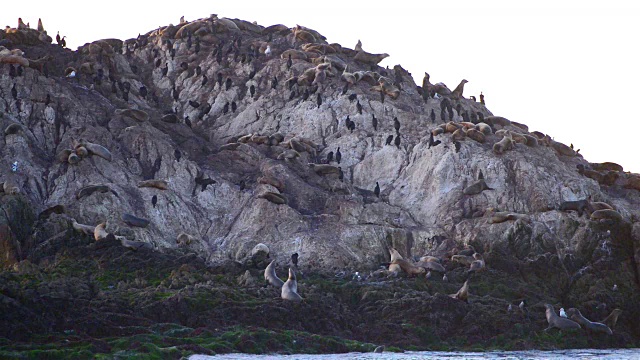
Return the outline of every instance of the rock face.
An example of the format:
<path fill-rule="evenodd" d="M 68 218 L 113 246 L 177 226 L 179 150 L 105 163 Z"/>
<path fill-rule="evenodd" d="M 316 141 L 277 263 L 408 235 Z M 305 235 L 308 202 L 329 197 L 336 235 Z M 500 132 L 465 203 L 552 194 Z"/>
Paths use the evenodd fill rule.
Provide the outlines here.
<path fill-rule="evenodd" d="M 421 89 L 400 65 L 387 70 L 362 59 L 365 53 L 329 43 L 313 29 L 259 26 L 243 21 L 212 17 L 181 25 L 164 27 L 130 40 L 103 39 L 71 51 L 45 42 L 21 41 L 21 36 L 0 34 L 8 50 L 21 49 L 25 59 L 47 59 L 38 69 L 11 63 L 0 67 L 0 125 L 7 130 L 1 143 L 0 180 L 12 185 L 2 195 L 4 213 L 0 214 L 0 265 L 7 268 L 26 258 L 36 258 L 58 238 L 90 236 L 72 232 L 72 220 L 92 226 L 107 221 L 106 231 L 125 241 L 145 242 L 157 250 L 184 247 L 210 262 L 248 259 L 257 243 L 268 245 L 269 256 L 284 264 L 295 251 L 307 270 L 372 269 L 389 260 L 389 248 L 396 248 L 405 259 L 431 254 L 444 258 L 469 244 L 483 254 L 489 269 L 535 272 L 542 277 L 562 271 L 564 278 L 549 280 L 558 287 L 557 299 L 565 299 L 605 268 L 621 280 L 600 277 L 603 286 L 614 282 L 637 295 L 639 267 L 640 175 L 625 173 L 615 164 L 590 164 L 571 148 L 519 123 L 495 116 L 482 104 L 459 96 L 437 96 L 427 78 Z M 623 219 L 590 220 L 589 216 L 558 210 L 561 203 L 583 199 L 610 204 Z M 489 189 L 464 193 L 481 172 Z M 494 212 L 525 214 L 497 224 L 491 221 Z M 64 205 L 64 213 L 40 218 L 35 215 L 56 205 Z M 76 196 L 81 189 L 94 185 L 104 190 Z M 145 180 L 159 180 L 163 187 L 137 186 Z M 602 291 L 591 288 L 592 301 L 602 301 Z M 177 244 L 180 233 L 190 234 L 193 241 Z M 380 187 L 379 197 L 373 194 L 377 182 Z M 76 77 L 65 77 L 72 69 Z"/>

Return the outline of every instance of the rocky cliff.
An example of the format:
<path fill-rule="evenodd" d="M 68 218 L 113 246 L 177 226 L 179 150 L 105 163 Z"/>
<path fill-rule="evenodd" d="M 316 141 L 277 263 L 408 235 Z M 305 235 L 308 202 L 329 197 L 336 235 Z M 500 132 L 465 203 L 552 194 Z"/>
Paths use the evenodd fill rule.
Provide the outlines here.
<path fill-rule="evenodd" d="M 462 283 L 466 270 L 450 258 L 469 245 L 484 256 L 488 270 L 484 294 L 512 302 L 523 298 L 588 307 L 588 314 L 601 316 L 615 307 L 625 307 L 626 316 L 638 318 L 640 311 L 632 299 L 638 296 L 640 251 L 640 175 L 627 173 L 616 163 L 592 164 L 568 146 L 513 120 L 495 116 L 481 103 L 463 96 L 464 80 L 453 92 L 443 84 L 431 84 L 427 75 L 420 87 L 400 65 L 388 70 L 377 65 L 387 54 L 369 54 L 358 44 L 355 49 L 328 43 L 320 33 L 303 27 L 262 26 L 240 20 L 212 17 L 164 27 L 125 41 L 114 39 L 99 40 L 73 51 L 54 45 L 42 31 L 23 28 L 0 31 L 0 98 L 0 123 L 5 134 L 1 143 L 0 180 L 3 184 L 0 244 L 3 268 L 16 270 L 26 261 L 42 267 L 66 249 L 104 240 L 95 227 L 104 222 L 104 235 L 130 249 L 161 254 L 192 253 L 210 266 L 235 261 L 256 273 L 267 264 L 256 260 L 252 249 L 260 243 L 267 245 L 270 259 L 286 265 L 292 253 L 298 253 L 304 273 L 376 275 L 378 265 L 389 262 L 393 248 L 407 260 L 429 255 L 441 258 L 448 272 Z M 491 289 L 491 278 L 506 276 L 523 285 L 515 292 Z M 624 324 L 625 341 L 637 341 L 639 329 L 629 321 Z"/>

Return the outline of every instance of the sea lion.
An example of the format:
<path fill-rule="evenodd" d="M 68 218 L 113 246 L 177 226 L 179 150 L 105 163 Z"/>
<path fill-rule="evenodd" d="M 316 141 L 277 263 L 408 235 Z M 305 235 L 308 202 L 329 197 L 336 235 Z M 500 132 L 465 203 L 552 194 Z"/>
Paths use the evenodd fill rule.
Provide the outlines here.
<path fill-rule="evenodd" d="M 451 258 L 452 261 L 457 262 L 465 266 L 470 266 L 473 261 L 475 261 L 476 260 L 472 256 L 457 254 L 455 256 L 454 254 Z"/>
<path fill-rule="evenodd" d="M 469 288 L 468 284 L 468 280 L 466 280 L 463 285 L 458 291 L 457 293 L 449 295 L 451 297 L 468 303 Z"/>
<path fill-rule="evenodd" d="M 47 219 L 52 214 L 62 214 L 66 211 L 63 205 L 56 205 L 48 208 L 39 213 L 38 218 L 40 220 Z"/>
<path fill-rule="evenodd" d="M 474 129 L 470 129 L 466 131 L 466 136 L 480 143 L 484 143 L 486 140 L 485 134 L 482 131 Z"/>
<path fill-rule="evenodd" d="M 558 154 L 571 157 L 576 156 L 576 152 L 568 146 L 562 143 L 555 141 L 552 140 L 550 144 L 551 146 Z"/>
<path fill-rule="evenodd" d="M 594 212 L 594 208 L 591 205 L 588 199 L 582 199 L 584 200 L 572 201 L 566 201 L 561 204 L 559 208 L 560 211 L 568 211 L 570 210 L 577 211 L 579 216 L 582 216 L 586 210 L 588 217 Z"/>
<path fill-rule="evenodd" d="M 483 121 L 493 127 L 497 125 L 504 127 L 510 125 L 511 121 L 503 117 L 497 116 L 487 116 L 489 117 L 485 117 L 485 121 Z"/>
<path fill-rule="evenodd" d="M 309 163 L 308 166 L 312 168 L 316 174 L 320 175 L 321 176 L 333 174 L 339 174 L 341 170 L 337 167 L 332 165 L 322 164 L 317 164 Z"/>
<path fill-rule="evenodd" d="M 440 263 L 441 261 L 440 259 L 434 256 L 427 255 L 420 257 L 420 262 L 433 262 Z"/>
<path fill-rule="evenodd" d="M 597 171 L 610 171 L 623 172 L 623 167 L 620 165 L 615 163 L 609 162 L 605 162 L 603 163 L 592 163 L 590 164 L 593 169 Z"/>
<path fill-rule="evenodd" d="M 13 134 L 17 134 L 22 128 L 21 124 L 13 123 L 6 127 L 4 132 L 5 136 Z"/>
<path fill-rule="evenodd" d="M 396 260 L 402 260 L 403 258 L 395 248 L 390 248 L 389 250 L 391 259 L 390 260 L 390 264 L 388 268 L 388 271 L 393 273 L 397 273 L 401 270 L 400 265 L 392 263 Z"/>
<path fill-rule="evenodd" d="M 473 255 L 474 261 L 470 264 L 470 268 L 469 272 L 478 272 L 483 270 L 487 267 L 484 266 L 486 265 L 484 259 L 482 255 L 478 253 L 474 253 Z"/>
<path fill-rule="evenodd" d="M 262 198 L 267 200 L 278 205 L 285 204 L 287 203 L 287 199 L 284 195 L 273 192 L 266 191 L 259 195 L 258 194 L 258 198 Z"/>
<path fill-rule="evenodd" d="M 79 156 L 75 153 L 70 153 L 67 159 L 67 162 L 72 165 L 78 164 L 81 160 L 81 157 Z"/>
<path fill-rule="evenodd" d="M 612 331 L 606 324 L 596 322 L 592 322 L 584 317 L 578 309 L 574 308 L 569 308 L 566 312 L 567 317 L 576 322 L 585 328 L 588 332 L 601 333 L 605 333 L 612 336 Z"/>
<path fill-rule="evenodd" d="M 121 220 L 130 226 L 145 228 L 149 225 L 150 221 L 142 218 L 137 217 L 133 215 L 127 213 L 123 213 L 121 216 Z"/>
<path fill-rule="evenodd" d="M 416 266 L 404 259 L 397 259 L 392 261 L 390 264 L 397 265 L 409 276 L 412 277 L 419 274 L 423 274 L 426 273 L 426 269 L 424 267 Z"/>
<path fill-rule="evenodd" d="M 138 188 L 147 187 L 155 188 L 161 190 L 166 190 L 168 189 L 168 185 L 167 181 L 161 180 L 153 179 L 152 180 L 148 180 L 140 181 L 138 184 Z"/>
<path fill-rule="evenodd" d="M 106 185 L 99 184 L 101 185 L 89 185 L 85 186 L 77 191 L 76 194 L 76 198 L 77 200 L 81 200 L 81 199 L 89 196 L 96 192 L 102 193 L 106 193 L 112 190 Z"/>
<path fill-rule="evenodd" d="M 88 150 L 85 147 L 81 146 L 80 146 L 75 149 L 76 156 L 77 155 L 81 157 L 79 158 L 86 158 L 89 154 Z"/>
<path fill-rule="evenodd" d="M 527 134 L 521 134 L 526 140 L 526 145 L 530 147 L 537 147 L 539 143 L 537 138 L 534 136 Z"/>
<path fill-rule="evenodd" d="M 443 273 L 445 272 L 445 268 L 438 262 L 434 261 L 423 261 L 422 259 L 426 257 L 421 258 L 421 261 L 416 264 L 417 267 L 421 267 L 427 270 L 433 270 L 438 272 Z"/>
<path fill-rule="evenodd" d="M 612 331 L 617 323 L 617 321 L 619 316 L 622 312 L 622 310 L 617 308 L 616 308 L 604 319 L 600 322 L 600 323 L 604 324 L 610 328 Z"/>
<path fill-rule="evenodd" d="M 453 140 L 451 141 L 456 141 L 463 140 L 466 136 L 466 134 L 463 127 L 461 127 L 454 131 L 451 138 Z"/>
<path fill-rule="evenodd" d="M 281 192 L 283 192 L 285 188 L 285 186 L 283 182 L 270 176 L 264 175 L 257 179 L 257 183 L 263 184 L 267 184 L 273 186 Z"/>
<path fill-rule="evenodd" d="M 463 94 L 464 86 L 468 81 L 465 79 L 463 79 L 459 84 L 451 93 L 452 98 L 457 99 L 459 99 L 463 97 L 462 94 Z"/>
<path fill-rule="evenodd" d="M 496 212 L 494 208 L 490 208 L 488 212 L 491 216 L 488 222 L 489 224 L 493 224 L 500 223 L 511 220 L 523 220 L 526 222 L 530 222 L 530 219 L 528 215 L 509 212 Z"/>
<path fill-rule="evenodd" d="M 592 202 L 590 203 L 594 211 L 601 210 L 607 210 L 605 209 L 611 210 L 615 210 L 612 206 L 604 202 Z"/>
<path fill-rule="evenodd" d="M 94 235 L 95 237 L 95 226 L 86 225 L 77 223 L 76 219 L 71 219 L 72 223 L 72 228 L 76 231 L 84 235 L 90 235 L 88 236 Z"/>
<path fill-rule="evenodd" d="M 170 114 L 163 115 L 161 119 L 161 121 L 168 123 L 176 123 L 178 122 L 178 118 L 176 114 L 172 113 L 168 113 Z"/>
<path fill-rule="evenodd" d="M 288 300 L 298 302 L 302 301 L 303 299 L 297 292 L 297 282 L 295 274 L 292 268 L 289 268 L 289 276 L 287 281 L 282 285 L 281 292 L 281 299 Z"/>
<path fill-rule="evenodd" d="M 384 59 L 388 57 L 389 55 L 385 53 L 381 54 L 373 54 L 363 51 L 358 51 L 354 58 L 353 58 L 355 61 L 371 65 L 376 65 Z"/>
<path fill-rule="evenodd" d="M 300 157 L 300 153 L 294 150 L 286 150 L 277 157 L 278 160 L 293 160 L 299 157 Z"/>
<path fill-rule="evenodd" d="M 463 194 L 471 196 L 472 195 L 476 195 L 480 193 L 485 190 L 494 190 L 487 185 L 484 179 L 480 179 L 475 182 L 474 183 L 463 190 Z"/>
<path fill-rule="evenodd" d="M 513 139 L 509 134 L 508 136 L 504 136 L 501 140 L 495 143 L 493 147 L 493 152 L 498 155 L 505 153 L 505 152 L 514 148 L 514 143 Z"/>
<path fill-rule="evenodd" d="M 613 221 L 618 222 L 622 221 L 622 216 L 617 211 L 609 209 L 603 209 L 601 210 L 597 210 L 591 213 L 590 218 L 592 221 L 605 220 L 605 219 L 610 220 L 615 220 Z"/>
<path fill-rule="evenodd" d="M 550 304 L 545 304 L 546 311 L 545 312 L 547 321 L 548 321 L 549 326 L 543 331 L 547 331 L 553 328 L 557 328 L 561 330 L 581 329 L 579 324 L 571 320 L 560 317 L 555 311 L 553 306 Z"/>
<path fill-rule="evenodd" d="M 89 154 L 98 156 L 108 161 L 112 161 L 112 155 L 110 151 L 101 145 L 89 142 L 84 141 L 80 141 L 76 147 L 80 147 L 80 146 L 84 147 L 88 150 Z"/>
<path fill-rule="evenodd" d="M 180 233 L 177 237 L 176 239 L 176 243 L 178 246 L 185 245 L 189 245 L 193 242 L 195 242 L 195 238 L 192 236 L 188 234 L 184 233 Z"/>
<path fill-rule="evenodd" d="M 265 269 L 264 273 L 264 277 L 267 284 L 269 284 L 278 288 L 282 288 L 285 283 L 278 277 L 275 270 L 276 265 L 275 261 L 277 260 L 272 260 L 269 264 Z"/>
<path fill-rule="evenodd" d="M 99 241 L 106 238 L 109 234 L 106 230 L 106 222 L 105 222 L 98 224 L 94 229 L 94 240 Z"/>
<path fill-rule="evenodd" d="M 139 122 L 144 122 L 148 121 L 149 117 L 148 113 L 144 111 L 136 109 L 117 109 L 115 112 L 116 115 L 119 115 L 123 117 L 127 117 Z"/>
<path fill-rule="evenodd" d="M 59 152 L 58 152 L 56 156 L 56 160 L 62 163 L 68 162 L 69 155 L 71 155 L 74 151 L 75 150 L 68 149 L 64 149 Z"/>

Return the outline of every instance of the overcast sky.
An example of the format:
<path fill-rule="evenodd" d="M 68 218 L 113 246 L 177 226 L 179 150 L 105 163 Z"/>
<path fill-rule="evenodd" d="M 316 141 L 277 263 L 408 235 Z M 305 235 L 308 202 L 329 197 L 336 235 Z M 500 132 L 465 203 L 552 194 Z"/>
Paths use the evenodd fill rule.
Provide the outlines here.
<path fill-rule="evenodd" d="M 317 30 L 331 41 L 353 48 L 359 38 L 367 52 L 391 54 L 381 66 L 400 64 L 412 74 L 419 85 L 426 70 L 430 74 L 432 83 L 443 81 L 452 89 L 464 78 L 468 80 L 464 93 L 466 97 L 484 92 L 487 107 L 495 114 L 529 125 L 530 130 L 539 130 L 568 145 L 572 143 L 591 162 L 611 161 L 623 165 L 626 171 L 640 172 L 640 163 L 637 159 L 640 110 L 636 108 L 639 97 L 635 89 L 640 79 L 640 1 L 562 1 L 558 0 L 514 1 L 483 0 L 469 1 L 333 1 L 200 1 L 150 2 L 113 0 L 102 2 L 40 1 L 14 2 L 0 11 L 0 24 L 16 27 L 18 16 L 35 27 L 40 16 L 52 38 L 59 30 L 71 48 L 102 38 L 130 38 L 170 23 L 177 24 L 183 14 L 187 22 L 214 13 L 220 16 L 253 21 L 265 26 L 281 23 L 291 27 L 299 24 Z"/>

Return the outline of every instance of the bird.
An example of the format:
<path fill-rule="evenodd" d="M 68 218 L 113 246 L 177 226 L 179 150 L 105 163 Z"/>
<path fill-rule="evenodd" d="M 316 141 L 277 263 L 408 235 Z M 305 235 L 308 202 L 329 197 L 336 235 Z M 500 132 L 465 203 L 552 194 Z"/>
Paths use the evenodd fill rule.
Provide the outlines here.
<path fill-rule="evenodd" d="M 11 93 L 13 98 L 15 99 L 13 100 L 17 100 L 17 93 L 16 84 L 14 83 L 11 89 Z"/>
<path fill-rule="evenodd" d="M 400 135 L 398 132 L 394 140 L 394 143 L 399 150 L 400 148 L 400 144 L 401 142 Z"/>
<path fill-rule="evenodd" d="M 375 118 L 375 114 L 372 114 L 372 124 L 374 128 L 375 131 L 377 131 L 378 122 L 376 116 Z"/>
<path fill-rule="evenodd" d="M 435 109 L 431 109 L 430 116 L 430 120 L 431 118 L 432 123 L 435 123 L 436 117 L 434 110 Z"/>
<path fill-rule="evenodd" d="M 461 147 L 461 143 L 457 141 L 454 141 L 454 144 L 456 153 L 458 153 L 460 151 Z"/>
<path fill-rule="evenodd" d="M 18 65 L 17 70 L 17 76 L 19 77 L 23 76 L 23 70 L 24 70 L 22 66 L 20 65 Z"/>
<path fill-rule="evenodd" d="M 200 76 L 202 72 L 201 66 L 197 65 L 199 66 L 196 66 L 195 71 L 196 76 Z"/>
<path fill-rule="evenodd" d="M 276 76 L 274 76 L 274 78 L 272 82 L 272 89 L 276 89 L 278 84 L 278 80 Z"/>
<path fill-rule="evenodd" d="M 618 288 L 617 284 L 614 284 L 613 288 L 612 286 L 612 291 L 617 291 L 618 289 Z"/>
<path fill-rule="evenodd" d="M 249 74 L 249 78 L 250 80 L 253 79 L 254 75 L 255 77 L 256 71 L 254 68 Z"/>
<path fill-rule="evenodd" d="M 524 300 L 523 299 L 519 305 L 520 310 L 524 312 L 525 308 L 526 305 Z"/>
<path fill-rule="evenodd" d="M 192 124 L 189 118 L 189 116 L 186 116 L 184 120 L 186 125 L 190 128 L 192 128 Z"/>
<path fill-rule="evenodd" d="M 304 102 L 305 101 L 309 98 L 310 94 L 309 90 L 307 89 L 305 89 L 305 93 L 304 91 L 302 98 Z"/>
<path fill-rule="evenodd" d="M 124 91 L 122 95 L 123 96 L 123 100 L 126 102 L 128 102 L 129 91 L 128 93 L 128 91 Z"/>
<path fill-rule="evenodd" d="M 232 81 L 231 78 L 227 78 L 225 86 L 226 90 L 229 90 L 230 89 L 232 85 Z"/>
<path fill-rule="evenodd" d="M 292 66 L 292 61 L 291 54 L 288 55 L 287 65 L 287 69 L 290 69 Z"/>
<path fill-rule="evenodd" d="M 181 152 L 177 149 L 175 149 L 174 153 L 174 157 L 175 157 L 177 162 L 179 162 L 181 158 Z"/>
<path fill-rule="evenodd" d="M 440 144 L 442 142 L 439 140 L 435 140 L 434 142 L 433 134 L 430 134 L 429 142 L 428 144 L 428 148 L 434 147 Z"/>
<path fill-rule="evenodd" d="M 266 54 L 264 55 L 270 56 L 272 52 L 271 49 L 270 45 L 267 45 L 267 47 L 264 53 Z"/>
<path fill-rule="evenodd" d="M 45 106 L 49 105 L 51 101 L 50 94 L 47 94 L 45 102 Z"/>
<path fill-rule="evenodd" d="M 223 76 L 221 72 L 218 72 L 217 75 L 217 82 L 220 88 L 222 86 Z"/>
<path fill-rule="evenodd" d="M 235 113 L 237 109 L 237 106 L 235 101 L 232 101 L 231 106 L 232 112 Z"/>
<path fill-rule="evenodd" d="M 208 81 L 208 77 L 205 75 L 207 74 L 203 75 L 203 77 L 202 81 L 201 86 L 205 86 Z"/>
<path fill-rule="evenodd" d="M 144 85 L 140 87 L 139 91 L 140 95 L 142 98 L 146 98 L 146 97 L 148 93 L 148 91 L 147 89 Z"/>
<path fill-rule="evenodd" d="M 15 78 L 17 76 L 16 71 L 15 65 L 11 64 L 9 66 L 9 75 L 11 78 Z"/>
<path fill-rule="evenodd" d="M 565 308 L 560 308 L 559 314 L 561 316 L 559 317 L 568 318 L 564 309 Z"/>
<path fill-rule="evenodd" d="M 193 108 L 197 108 L 201 105 L 196 101 L 189 100 L 188 102 L 190 106 L 195 107 Z"/>
<path fill-rule="evenodd" d="M 318 109 L 322 104 L 322 98 L 320 93 L 318 93 L 317 96 L 317 101 Z"/>
<path fill-rule="evenodd" d="M 400 123 L 398 119 L 396 118 L 398 117 L 394 117 L 394 127 L 397 133 L 399 132 L 400 127 Z"/>
<path fill-rule="evenodd" d="M 336 161 L 339 165 L 340 164 L 342 156 L 340 151 L 340 147 L 338 147 L 338 148 L 335 155 Z"/>
<path fill-rule="evenodd" d="M 358 101 L 356 105 L 358 113 L 361 114 L 362 114 L 362 106 L 359 101 Z"/>
<path fill-rule="evenodd" d="M 446 120 L 445 113 L 445 109 L 443 109 L 445 108 L 441 109 L 441 111 L 440 115 L 441 121 L 445 122 Z"/>
<path fill-rule="evenodd" d="M 508 307 L 507 311 L 509 312 L 513 311 L 513 309 L 512 304 L 509 304 Z"/>
<path fill-rule="evenodd" d="M 164 68 L 161 69 L 162 76 L 166 76 L 168 72 L 168 64 L 166 63 Z"/>
<path fill-rule="evenodd" d="M 483 93 L 481 92 L 480 96 L 479 94 L 481 104 L 484 105 L 485 105 L 485 102 Z"/>
<path fill-rule="evenodd" d="M 329 151 L 331 152 L 327 153 L 327 163 L 331 163 L 331 162 L 333 159 L 334 154 L 333 151 Z"/>
<path fill-rule="evenodd" d="M 75 70 L 71 70 L 66 76 L 68 78 L 75 78 L 76 76 L 76 72 Z"/>
<path fill-rule="evenodd" d="M 374 189 L 374 193 L 379 199 L 380 193 L 380 187 L 378 182 L 376 182 L 376 185 Z"/>
<path fill-rule="evenodd" d="M 256 86 L 252 85 L 250 87 L 250 93 L 252 98 L 254 97 L 255 93 L 255 87 Z"/>
<path fill-rule="evenodd" d="M 291 261 L 293 265 L 297 267 L 298 265 L 299 254 L 297 252 L 291 255 Z"/>
<path fill-rule="evenodd" d="M 157 202 L 157 195 L 154 195 L 152 198 L 152 204 L 155 209 Z"/>
<path fill-rule="evenodd" d="M 480 180 L 484 179 L 484 176 L 481 169 L 480 171 L 479 169 L 478 180 Z"/>
<path fill-rule="evenodd" d="M 432 271 L 428 271 L 426 275 L 425 276 L 426 279 L 430 279 L 432 275 L 431 272 Z"/>
<path fill-rule="evenodd" d="M 224 105 L 223 110 L 223 114 L 227 114 L 229 110 L 230 103 L 228 102 Z"/>
<path fill-rule="evenodd" d="M 386 141 L 385 145 L 390 145 L 393 140 L 393 135 L 389 135 L 386 139 Z"/>
<path fill-rule="evenodd" d="M 352 101 L 351 102 L 357 99 L 357 94 L 353 93 L 354 94 L 349 95 L 348 99 L 350 100 L 348 101 Z"/>
<path fill-rule="evenodd" d="M 448 278 L 446 274 L 444 274 L 442 280 L 443 282 L 447 282 L 448 280 Z"/>
<path fill-rule="evenodd" d="M 172 90 L 172 95 L 175 101 L 177 101 L 179 98 L 179 93 L 175 87 L 175 84 Z"/>

